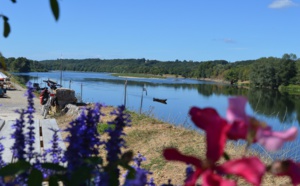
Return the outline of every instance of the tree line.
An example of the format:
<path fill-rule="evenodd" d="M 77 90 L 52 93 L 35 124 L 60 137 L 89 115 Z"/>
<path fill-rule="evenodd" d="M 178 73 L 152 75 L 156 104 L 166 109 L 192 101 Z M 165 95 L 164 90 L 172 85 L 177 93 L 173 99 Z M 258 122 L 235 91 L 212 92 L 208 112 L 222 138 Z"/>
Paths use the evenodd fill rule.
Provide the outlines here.
<path fill-rule="evenodd" d="M 225 60 L 201 61 L 181 61 L 177 60 L 173 61 L 168 61 L 148 60 L 144 58 L 138 59 L 63 59 L 35 61 L 24 58 L 8 58 L 4 60 L 8 71 L 15 72 L 46 71 L 56 70 L 71 71 L 96 72 L 127 73 L 135 73 L 161 75 L 169 74 L 186 78 L 194 78 L 201 79 L 206 78 L 224 80 L 234 83 L 241 81 L 243 82 L 248 81 L 254 86 L 260 87 L 277 88 L 281 85 L 295 84 L 300 86 L 300 61 L 295 54 L 284 54 L 281 58 L 271 57 L 265 57 L 254 60 L 248 60 L 232 62 L 229 62 Z"/>

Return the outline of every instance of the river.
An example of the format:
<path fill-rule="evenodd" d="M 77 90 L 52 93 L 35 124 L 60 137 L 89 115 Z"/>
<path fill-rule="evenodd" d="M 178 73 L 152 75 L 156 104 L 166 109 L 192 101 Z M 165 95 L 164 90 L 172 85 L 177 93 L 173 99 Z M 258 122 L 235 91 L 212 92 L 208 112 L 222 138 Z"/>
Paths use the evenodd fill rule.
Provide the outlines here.
<path fill-rule="evenodd" d="M 212 107 L 216 109 L 221 116 L 225 117 L 228 104 L 228 98 L 234 96 L 244 96 L 248 98 L 248 103 L 246 106 L 246 112 L 260 120 L 264 121 L 270 125 L 276 130 L 282 130 L 291 126 L 299 126 L 300 120 L 300 105 L 299 96 L 295 96 L 281 93 L 275 90 L 263 89 L 245 89 L 234 87 L 229 85 L 190 79 L 173 78 L 159 79 L 115 77 L 108 73 L 75 72 L 66 71 L 62 73 L 62 87 L 74 89 L 79 100 L 86 102 L 98 102 L 107 105 L 117 106 L 126 103 L 126 107 L 130 110 L 143 113 L 173 124 L 193 129 L 195 128 L 188 115 L 189 110 L 193 105 L 201 108 L 208 107 Z M 43 80 L 50 79 L 60 83 L 61 72 L 57 71 L 42 73 L 43 72 L 20 73 L 15 74 L 24 82 L 30 81 L 34 83 L 39 83 L 42 88 L 46 86 Z M 300 154 L 297 149 L 300 140 L 298 136 L 297 141 L 287 144 L 284 149 L 285 153 L 289 149 L 288 155 L 284 154 L 295 159 L 300 159 Z M 153 98 L 167 99 L 166 104 L 158 102 L 154 102 Z M 275 159 L 282 155 L 275 154 L 271 154 Z M 125 81 L 127 81 L 126 96 L 125 100 Z"/>

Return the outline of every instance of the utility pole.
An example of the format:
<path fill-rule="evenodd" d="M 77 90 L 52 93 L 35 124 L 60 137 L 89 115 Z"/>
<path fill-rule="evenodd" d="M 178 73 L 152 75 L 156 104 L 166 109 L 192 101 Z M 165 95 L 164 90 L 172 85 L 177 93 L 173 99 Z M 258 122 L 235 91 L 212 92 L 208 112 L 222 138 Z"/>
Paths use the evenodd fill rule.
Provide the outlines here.
<path fill-rule="evenodd" d="M 139 113 L 140 115 L 142 111 L 143 97 L 143 93 L 145 90 L 147 96 L 147 91 L 145 87 L 145 84 L 142 89 L 141 103 Z"/>
<path fill-rule="evenodd" d="M 60 63 L 61 61 L 60 68 L 60 84 L 62 87 L 62 58 L 61 56 Z"/>
<path fill-rule="evenodd" d="M 82 95 L 82 82 L 81 85 L 81 104 L 83 102 Z"/>
<path fill-rule="evenodd" d="M 69 89 L 71 89 L 71 79 L 69 82 Z"/>
<path fill-rule="evenodd" d="M 124 106 L 126 110 L 126 104 L 127 90 L 127 79 L 125 82 L 125 86 L 124 99 Z"/>

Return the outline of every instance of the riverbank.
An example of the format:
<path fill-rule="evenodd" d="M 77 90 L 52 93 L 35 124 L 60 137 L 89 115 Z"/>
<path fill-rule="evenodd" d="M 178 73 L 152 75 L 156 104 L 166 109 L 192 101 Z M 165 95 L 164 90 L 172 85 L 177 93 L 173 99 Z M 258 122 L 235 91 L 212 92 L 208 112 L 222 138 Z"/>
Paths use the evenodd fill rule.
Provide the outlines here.
<path fill-rule="evenodd" d="M 205 140 L 204 136 L 194 131 L 192 131 L 179 127 L 175 127 L 171 124 L 165 123 L 147 115 L 142 115 L 131 112 L 132 118 L 132 127 L 126 129 L 125 132 L 127 135 L 125 138 L 127 142 L 128 150 L 132 149 L 136 154 L 139 150 L 147 159 L 147 161 L 143 163 L 143 167 L 148 169 L 153 172 L 153 176 L 157 185 L 167 182 L 167 179 L 171 178 L 173 184 L 182 184 L 182 181 L 185 175 L 185 165 L 181 163 L 167 163 L 161 155 L 164 148 L 172 146 L 178 148 L 184 153 L 196 156 L 204 159 L 205 150 Z M 237 147 L 229 143 L 226 148 L 227 151 L 231 158 L 235 158 L 242 157 L 244 148 L 243 146 Z M 69 123 L 73 119 L 78 115 L 74 114 L 68 115 L 68 113 L 62 116 L 58 115 L 54 115 L 58 122 L 61 129 L 64 129 Z M 264 181 L 264 185 L 280 185 L 277 177 L 275 183 L 272 177 L 265 176 Z M 107 114 L 107 116 L 103 117 L 101 123 L 111 120 L 113 118 L 108 118 L 108 113 L 112 111 L 114 107 L 103 108 L 102 112 Z M 239 180 L 239 185 L 244 185 L 242 180 Z M 187 115 L 189 113 L 183 113 Z M 222 159 L 221 162 L 225 160 Z"/>
<path fill-rule="evenodd" d="M 185 170 L 186 166 L 184 163 L 170 162 L 165 161 L 162 155 L 163 149 L 169 147 L 175 147 L 185 154 L 192 155 L 200 158 L 203 160 L 205 159 L 206 147 L 205 135 L 201 134 L 198 132 L 175 126 L 169 123 L 165 123 L 159 120 L 144 114 L 138 114 L 134 112 L 128 111 L 131 116 L 132 126 L 125 129 L 126 136 L 124 137 L 128 148 L 123 150 L 132 150 L 136 153 L 139 152 L 147 158 L 147 161 L 142 163 L 142 167 L 152 172 L 151 178 L 153 177 L 157 185 L 167 183 L 167 179 L 172 179 L 172 183 L 176 185 L 182 185 L 185 177 Z M 231 159 L 244 157 L 242 156 L 259 155 L 251 150 L 244 154 L 244 150 L 245 146 L 236 146 L 232 143 L 228 142 L 226 146 L 226 151 Z M 288 185 L 289 181 L 287 178 L 279 177 L 274 177 L 268 174 L 264 177 L 262 185 L 267 186 L 276 183 L 276 185 Z M 62 116 L 56 116 L 56 119 L 61 129 L 67 127 L 69 122 L 77 116 L 76 111 L 71 114 L 66 114 Z M 109 114 L 114 108 L 110 106 L 104 108 L 100 111 L 106 115 L 101 118 L 101 123 L 105 123 L 112 120 Z M 244 180 L 237 178 L 238 182 L 238 185 L 247 185 Z M 270 159 L 263 157 L 262 158 L 265 163 L 271 163 Z M 226 160 L 223 158 L 217 163 L 221 163 Z M 63 139 L 68 134 L 63 133 Z M 106 135 L 102 135 L 103 139 L 105 139 Z"/>

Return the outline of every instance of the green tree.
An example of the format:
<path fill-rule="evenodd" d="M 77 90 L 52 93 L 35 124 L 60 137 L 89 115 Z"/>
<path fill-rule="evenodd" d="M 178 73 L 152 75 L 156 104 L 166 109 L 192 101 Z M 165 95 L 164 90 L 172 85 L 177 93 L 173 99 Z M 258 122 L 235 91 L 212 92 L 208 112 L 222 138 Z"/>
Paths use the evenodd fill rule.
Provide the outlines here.
<path fill-rule="evenodd" d="M 280 62 L 278 70 L 278 76 L 279 76 L 281 80 L 280 84 L 287 85 L 289 84 L 291 79 L 295 77 L 296 75 L 297 74 L 295 61 L 289 58 L 282 58 L 282 60 Z"/>

